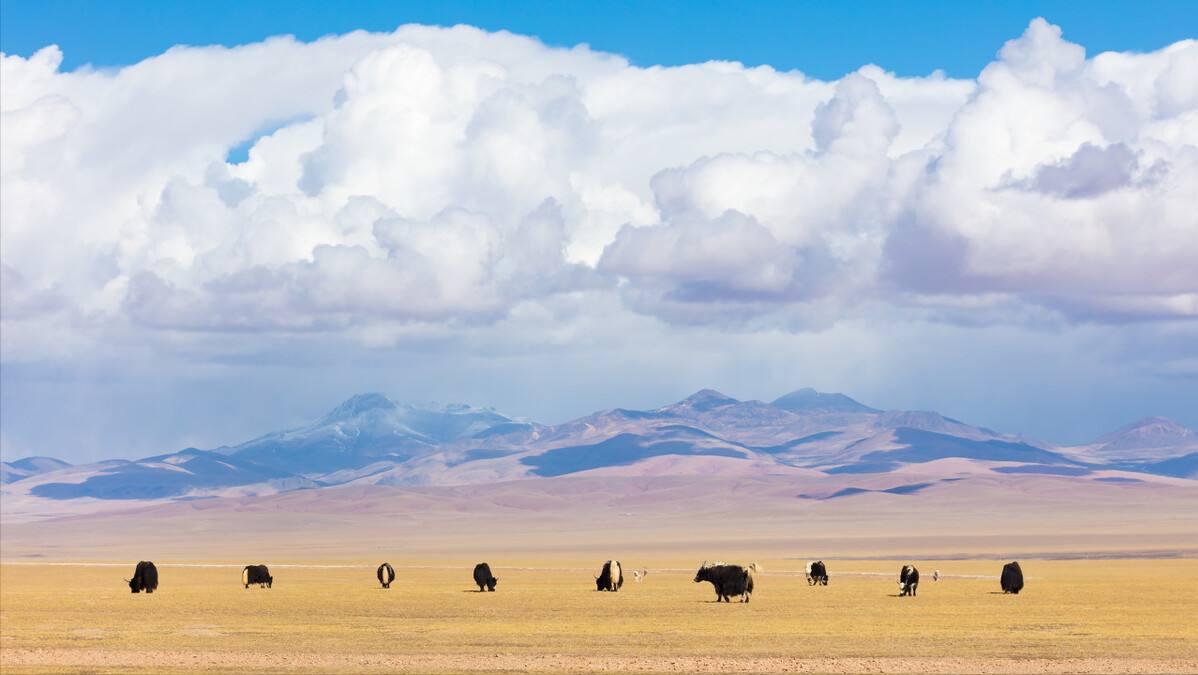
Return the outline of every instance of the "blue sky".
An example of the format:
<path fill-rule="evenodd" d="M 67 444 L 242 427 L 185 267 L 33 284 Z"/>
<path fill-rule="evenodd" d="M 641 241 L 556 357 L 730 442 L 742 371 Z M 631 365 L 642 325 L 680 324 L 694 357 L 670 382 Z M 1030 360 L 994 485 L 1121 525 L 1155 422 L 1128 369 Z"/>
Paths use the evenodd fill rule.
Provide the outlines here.
<path fill-rule="evenodd" d="M 1198 183 L 1198 42 L 1194 3 L 343 3 L 7 2 L 0 4 L 5 169 L 0 204 L 0 455 L 48 454 L 79 460 L 152 455 L 188 446 L 211 448 L 316 419 L 351 394 L 379 390 L 399 400 L 465 402 L 552 424 L 612 406 L 652 408 L 710 386 L 738 398 L 768 400 L 803 386 L 846 393 L 878 408 L 934 410 L 976 424 L 1058 442 L 1082 442 L 1147 415 L 1164 415 L 1198 428 L 1198 224 L 1192 186 Z"/>
<path fill-rule="evenodd" d="M 25 56 L 50 43 L 58 44 L 65 53 L 63 67 L 127 65 L 178 44 L 245 44 L 273 35 L 292 34 L 304 40 L 357 29 L 388 31 L 403 23 L 450 25 L 459 23 L 537 36 L 550 45 L 589 44 L 597 49 L 626 55 L 637 65 L 674 65 L 719 59 L 800 71 L 825 79 L 835 78 L 871 62 L 902 75 L 924 75 L 940 68 L 953 77 L 969 77 L 979 72 L 1005 40 L 1020 32 L 1031 18 L 1042 16 L 1064 28 L 1067 37 L 1093 51 L 1145 51 L 1198 34 L 1198 6 L 1187 0 L 1058 2 L 1000 1 L 958 2 L 628 2 L 457 2 L 316 2 L 215 0 L 208 2 L 116 2 L 6 0 L 0 7 L 0 49 Z"/>

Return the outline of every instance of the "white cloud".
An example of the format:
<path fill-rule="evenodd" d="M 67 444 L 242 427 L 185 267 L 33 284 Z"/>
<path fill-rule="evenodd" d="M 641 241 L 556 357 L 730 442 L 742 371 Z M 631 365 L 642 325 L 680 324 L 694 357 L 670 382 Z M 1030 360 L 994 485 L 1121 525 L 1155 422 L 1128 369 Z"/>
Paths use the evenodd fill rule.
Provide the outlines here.
<path fill-rule="evenodd" d="M 1186 41 L 1144 54 L 1087 54 L 1038 19 L 973 81 L 897 77 L 871 65 L 836 82 L 727 62 L 643 68 L 586 48 L 558 49 L 512 34 L 409 26 L 388 34 L 351 33 L 303 44 L 287 37 L 229 49 L 181 47 L 123 69 L 61 72 L 59 49 L 49 46 L 28 59 L 4 55 L 0 73 L 4 360 L 19 361 L 63 350 L 44 336 L 50 326 L 71 325 L 71 345 L 153 333 L 333 331 L 375 344 L 431 324 L 448 328 L 496 321 L 531 303 L 585 314 L 595 292 L 623 299 L 625 309 L 687 324 L 728 322 L 802 330 L 882 305 L 917 308 L 955 323 L 964 312 L 1017 322 L 1044 307 L 1074 321 L 1198 318 L 1198 42 Z M 226 164 L 228 149 L 256 137 L 244 163 Z"/>
<path fill-rule="evenodd" d="M 891 276 L 900 286 L 941 294 L 996 291 L 1016 294 L 1028 302 L 1044 304 L 1083 319 L 1196 318 L 1192 297 L 1198 286 L 1198 201 L 1191 186 L 1198 183 L 1198 147 L 1189 142 L 1161 143 L 1156 137 L 1164 126 L 1186 130 L 1169 134 L 1177 140 L 1193 134 L 1196 108 L 1180 109 L 1134 98 L 1154 89 L 1121 86 L 1103 57 L 1087 62 L 1080 47 L 1062 41 L 1058 29 L 1037 19 L 1022 38 L 1006 44 L 999 59 L 982 72 L 977 93 L 960 111 L 947 131 L 944 150 L 933 159 L 926 177 L 915 185 L 905 214 L 887 241 Z M 1170 71 L 1161 61 L 1187 63 L 1198 73 L 1198 43 L 1186 42 L 1149 55 L 1121 55 L 1121 79 L 1128 80 L 1138 61 L 1145 78 Z M 928 275 L 926 266 L 935 261 L 941 273 Z"/>

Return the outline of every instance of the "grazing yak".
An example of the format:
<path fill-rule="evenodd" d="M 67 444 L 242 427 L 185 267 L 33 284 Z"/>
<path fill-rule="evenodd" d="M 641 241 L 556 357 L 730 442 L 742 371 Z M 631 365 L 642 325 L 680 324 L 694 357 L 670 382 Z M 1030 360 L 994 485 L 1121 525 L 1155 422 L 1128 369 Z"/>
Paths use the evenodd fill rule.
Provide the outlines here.
<path fill-rule="evenodd" d="M 607 591 L 616 592 L 622 587 L 624 580 L 622 573 L 622 568 L 620 562 L 616 560 L 608 560 L 603 565 L 600 575 L 595 577 L 595 581 L 597 586 L 597 591 Z"/>
<path fill-rule="evenodd" d="M 1003 593 L 1017 594 L 1023 589 L 1024 583 L 1024 579 L 1020 564 L 1014 561 L 1003 566 L 1000 582 Z"/>
<path fill-rule="evenodd" d="M 394 569 L 388 562 L 383 562 L 378 568 L 376 574 L 378 580 L 384 589 L 389 589 L 391 583 L 395 580 L 396 576 Z"/>
<path fill-rule="evenodd" d="M 488 563 L 484 562 L 476 565 L 473 571 L 473 578 L 475 583 L 479 588 L 479 593 L 485 589 L 489 591 L 494 592 L 498 579 L 493 576 Z"/>
<path fill-rule="evenodd" d="M 899 584 L 899 596 L 916 596 L 916 593 L 919 581 L 919 572 L 914 566 L 908 565 L 904 565 L 900 573 Z"/>
<path fill-rule="evenodd" d="M 809 586 L 818 584 L 826 586 L 828 583 L 828 576 L 826 566 L 823 561 L 816 561 L 814 562 L 809 562 L 806 567 L 806 578 Z"/>
<path fill-rule="evenodd" d="M 271 588 L 273 583 L 273 578 L 270 573 L 268 567 L 264 565 L 248 565 L 243 570 L 242 577 L 242 581 L 244 588 L 248 589 L 250 585 L 256 584 L 261 588 Z"/>
<path fill-rule="evenodd" d="M 125 580 L 128 584 L 132 593 L 138 593 L 144 590 L 147 593 L 153 593 L 156 589 L 158 585 L 158 573 L 154 563 L 147 561 L 141 561 L 136 565 L 134 574 L 132 578 Z"/>
<path fill-rule="evenodd" d="M 717 601 L 730 602 L 731 596 L 739 596 L 744 603 L 749 602 L 754 588 L 753 573 L 760 570 L 756 563 L 751 563 L 747 568 L 737 565 L 729 565 L 718 562 L 711 564 L 704 562 L 696 574 L 694 583 L 711 582 L 717 595 Z"/>

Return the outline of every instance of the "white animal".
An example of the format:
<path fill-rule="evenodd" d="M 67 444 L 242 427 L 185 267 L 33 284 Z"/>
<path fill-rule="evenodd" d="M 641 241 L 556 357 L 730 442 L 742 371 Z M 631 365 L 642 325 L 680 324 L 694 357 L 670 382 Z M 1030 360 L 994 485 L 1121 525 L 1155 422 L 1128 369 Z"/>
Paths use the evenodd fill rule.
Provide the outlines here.
<path fill-rule="evenodd" d="M 639 570 L 634 570 L 633 573 L 634 579 L 638 584 L 646 577 L 648 573 L 647 569 L 643 569 Z"/>
<path fill-rule="evenodd" d="M 939 570 L 934 570 L 933 575 L 933 580 L 934 582 L 939 580 L 940 576 L 940 574 Z"/>

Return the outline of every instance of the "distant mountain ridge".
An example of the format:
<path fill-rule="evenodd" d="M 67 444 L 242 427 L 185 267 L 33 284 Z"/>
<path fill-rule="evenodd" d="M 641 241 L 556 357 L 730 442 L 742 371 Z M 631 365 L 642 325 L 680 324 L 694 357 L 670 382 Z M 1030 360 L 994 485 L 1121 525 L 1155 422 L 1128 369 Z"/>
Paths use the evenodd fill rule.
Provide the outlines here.
<path fill-rule="evenodd" d="M 1168 419 L 1152 418 L 1122 428 L 1085 447 L 1059 448 L 1003 434 L 928 411 L 881 411 L 841 394 L 803 388 L 770 401 L 741 400 L 707 388 L 674 403 L 650 410 L 608 409 L 554 426 L 512 419 L 493 410 L 458 404 L 414 404 L 398 402 L 378 392 L 352 396 L 309 425 L 267 434 L 237 445 L 207 451 L 193 448 L 134 461 L 118 460 L 74 467 L 46 457 L 4 464 L 5 491 L 42 499 L 141 500 L 260 494 L 352 484 L 415 485 L 471 484 L 574 475 L 676 475 L 730 471 L 761 475 L 885 474 L 917 468 L 922 471 L 968 470 L 996 476 L 1027 473 L 1111 481 L 1126 473 L 1182 478 L 1198 478 L 1198 433 Z"/>
<path fill-rule="evenodd" d="M 45 483 L 34 488 L 33 494 L 52 499 L 68 499 L 86 497 L 105 499 L 155 499 L 184 496 L 196 490 L 208 489 L 215 490 L 259 484 L 277 491 L 317 486 L 315 482 L 292 474 L 210 451 L 189 448 L 176 453 L 151 457 L 130 462 L 115 461 L 106 463 L 106 468 L 77 483 Z"/>
<path fill-rule="evenodd" d="M 314 424 L 296 429 L 269 434 L 233 447 L 220 449 L 226 454 L 276 469 L 302 474 L 321 473 L 362 467 L 382 460 L 403 461 L 431 452 L 440 445 L 505 424 L 512 424 L 512 420 L 491 410 L 456 404 L 440 406 L 396 403 L 382 394 L 368 393 L 351 397 Z"/>
<path fill-rule="evenodd" d="M 1161 417 L 1148 417 L 1121 428 L 1098 439 L 1094 452 L 1096 456 L 1126 459 L 1159 460 L 1175 454 L 1176 448 L 1191 448 L 1198 452 L 1198 433 L 1174 421 Z M 1166 451 L 1162 456 L 1161 449 Z"/>
<path fill-rule="evenodd" d="M 10 462 L 0 462 L 0 484 L 8 483 L 35 475 L 70 467 L 69 463 L 55 458 L 38 456 L 32 456 Z"/>

